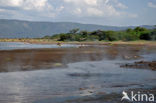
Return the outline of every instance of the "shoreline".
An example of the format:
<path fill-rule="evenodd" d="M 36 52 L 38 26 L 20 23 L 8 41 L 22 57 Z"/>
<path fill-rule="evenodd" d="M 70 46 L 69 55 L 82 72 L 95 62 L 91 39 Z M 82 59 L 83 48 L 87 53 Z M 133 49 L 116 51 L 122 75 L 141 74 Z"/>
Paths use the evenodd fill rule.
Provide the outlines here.
<path fill-rule="evenodd" d="M 134 41 L 111 41 L 113 42 L 107 41 L 86 41 L 82 42 L 74 41 L 57 41 L 46 39 L 0 39 L 0 42 L 21 42 L 33 44 L 59 44 L 57 43 L 62 44 L 70 44 L 85 45 L 145 45 L 152 46 L 156 46 L 156 41 L 140 41 L 142 40 Z"/>

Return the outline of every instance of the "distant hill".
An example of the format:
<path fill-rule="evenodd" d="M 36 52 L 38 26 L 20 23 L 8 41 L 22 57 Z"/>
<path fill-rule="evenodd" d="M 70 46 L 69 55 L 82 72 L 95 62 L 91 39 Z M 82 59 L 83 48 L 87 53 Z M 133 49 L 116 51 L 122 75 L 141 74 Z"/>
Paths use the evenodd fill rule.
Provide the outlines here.
<path fill-rule="evenodd" d="M 124 30 L 128 28 L 134 28 L 134 26 L 126 27 L 108 26 L 97 25 L 91 24 L 84 24 L 68 22 L 36 22 L 28 21 L 14 20 L 0 19 L 0 38 L 33 38 L 42 37 L 48 35 L 53 35 L 59 33 L 66 33 L 70 30 L 75 28 L 79 28 L 80 30 L 84 30 L 91 31 L 100 29 L 101 30 L 116 30 L 114 31 L 120 30 Z M 150 29 L 151 29 L 155 26 L 151 26 L 145 25 L 146 26 L 141 26 Z"/>

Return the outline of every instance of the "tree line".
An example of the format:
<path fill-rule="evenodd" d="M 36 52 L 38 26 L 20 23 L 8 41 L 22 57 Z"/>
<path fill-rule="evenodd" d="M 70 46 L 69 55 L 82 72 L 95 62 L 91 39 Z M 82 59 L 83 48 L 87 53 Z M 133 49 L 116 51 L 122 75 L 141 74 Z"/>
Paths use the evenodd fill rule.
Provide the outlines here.
<path fill-rule="evenodd" d="M 90 32 L 85 30 L 81 31 L 78 29 L 77 28 L 75 29 L 70 30 L 68 33 L 62 33 L 51 36 L 46 36 L 42 38 L 47 39 L 51 39 L 59 41 L 119 41 L 117 40 L 127 41 L 144 40 L 156 40 L 156 28 L 154 29 L 148 29 L 141 27 L 137 27 L 133 29 L 130 28 L 126 30 L 120 31 L 110 31 L 110 30 L 108 31 L 98 30 Z"/>

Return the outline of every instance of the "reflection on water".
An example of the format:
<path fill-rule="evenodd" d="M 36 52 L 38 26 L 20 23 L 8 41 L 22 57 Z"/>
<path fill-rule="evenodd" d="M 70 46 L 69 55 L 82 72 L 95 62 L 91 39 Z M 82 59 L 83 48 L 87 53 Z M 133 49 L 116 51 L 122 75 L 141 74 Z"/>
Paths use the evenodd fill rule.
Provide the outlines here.
<path fill-rule="evenodd" d="M 78 48 L 60 48 L 38 49 L 33 49 L 25 50 L 27 49 L 16 50 L 12 50 L 0 51 L 0 103 L 33 103 L 31 102 L 40 103 L 47 103 L 47 98 L 50 98 L 50 103 L 58 103 L 57 98 L 64 97 L 69 97 L 73 96 L 78 97 L 97 94 L 101 92 L 109 93 L 116 92 L 120 92 L 127 89 L 132 88 L 151 88 L 156 86 L 156 72 L 148 70 L 128 69 L 120 68 L 119 63 L 126 63 L 133 62 L 137 60 L 148 60 L 155 55 L 156 48 L 154 47 L 133 46 L 119 45 L 110 45 L 105 46 L 89 46 Z M 153 58 L 150 60 L 155 60 Z"/>
<path fill-rule="evenodd" d="M 156 72 L 146 70 L 128 69 L 122 69 L 115 63 L 121 62 L 125 62 L 123 61 L 115 61 L 103 60 L 105 61 L 91 62 L 84 62 L 74 63 L 68 64 L 68 68 L 66 69 L 43 70 L 37 71 L 22 72 L 2 73 L 0 75 L 0 101 L 4 103 L 30 103 L 39 99 L 49 98 L 53 98 L 54 101 L 57 96 L 58 97 L 67 96 L 83 96 L 88 95 L 88 92 L 84 90 L 80 90 L 80 88 L 86 88 L 93 91 L 93 93 L 103 92 L 107 93 L 114 92 L 119 92 L 126 89 L 131 88 L 137 88 L 154 87 L 156 84 Z M 84 75 L 77 75 L 75 76 L 70 74 L 87 74 L 90 76 Z M 96 76 L 91 74 L 100 74 L 99 76 L 97 75 Z M 52 103 L 56 103 L 55 101 L 51 102 Z M 147 75 L 148 73 L 148 76 L 144 76 Z"/>

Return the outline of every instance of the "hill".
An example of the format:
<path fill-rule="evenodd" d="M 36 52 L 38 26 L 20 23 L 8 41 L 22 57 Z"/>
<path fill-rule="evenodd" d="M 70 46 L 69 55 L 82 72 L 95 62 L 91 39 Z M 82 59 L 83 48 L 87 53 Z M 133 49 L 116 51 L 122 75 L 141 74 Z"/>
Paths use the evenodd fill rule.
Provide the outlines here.
<path fill-rule="evenodd" d="M 0 38 L 35 38 L 42 37 L 47 35 L 51 35 L 61 33 L 66 33 L 70 30 L 75 28 L 79 28 L 80 30 L 84 30 L 91 31 L 100 29 L 101 30 L 116 30 L 114 31 L 120 30 L 124 30 L 128 28 L 134 28 L 134 26 L 128 27 L 124 27 L 110 26 L 106 26 L 91 24 L 84 24 L 68 22 L 36 22 L 30 21 L 14 20 L 0 19 Z M 150 29 L 154 27 L 152 26 L 151 26 L 145 25 L 147 26 L 142 26 Z"/>

